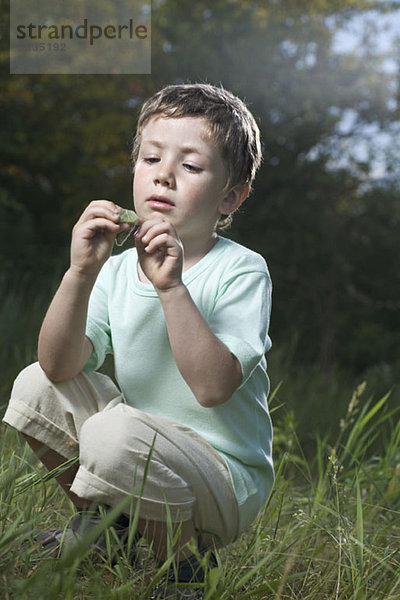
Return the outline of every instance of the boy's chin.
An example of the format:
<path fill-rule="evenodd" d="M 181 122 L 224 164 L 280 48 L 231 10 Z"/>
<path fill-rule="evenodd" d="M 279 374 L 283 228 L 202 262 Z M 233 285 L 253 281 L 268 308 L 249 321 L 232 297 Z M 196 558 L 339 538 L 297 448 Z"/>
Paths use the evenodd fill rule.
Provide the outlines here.
<path fill-rule="evenodd" d="M 169 222 L 173 224 L 174 224 L 174 220 L 171 214 L 170 216 L 167 211 L 159 210 L 155 208 L 150 211 L 146 211 L 146 216 L 143 216 L 144 220 L 148 220 L 154 218 L 160 219 L 160 220 Z"/>

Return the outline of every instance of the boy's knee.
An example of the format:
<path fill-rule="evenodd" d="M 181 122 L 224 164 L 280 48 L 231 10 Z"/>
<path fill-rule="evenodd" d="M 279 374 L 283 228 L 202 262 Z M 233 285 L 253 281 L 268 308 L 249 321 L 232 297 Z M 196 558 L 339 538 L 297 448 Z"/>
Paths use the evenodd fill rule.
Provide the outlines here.
<path fill-rule="evenodd" d="M 23 369 L 15 379 L 11 394 L 11 400 L 14 396 L 15 399 L 27 401 L 29 399 L 33 399 L 44 396 L 52 386 L 52 384 L 40 366 L 38 362 L 36 362 Z"/>
<path fill-rule="evenodd" d="M 110 475 L 115 475 L 127 459 L 127 451 L 126 436 L 131 435 L 127 424 L 122 415 L 118 414 L 118 411 L 110 410 L 106 410 L 98 413 L 86 420 L 81 429 L 80 434 L 80 463 L 89 471 L 94 473 L 101 478 L 108 479 Z"/>

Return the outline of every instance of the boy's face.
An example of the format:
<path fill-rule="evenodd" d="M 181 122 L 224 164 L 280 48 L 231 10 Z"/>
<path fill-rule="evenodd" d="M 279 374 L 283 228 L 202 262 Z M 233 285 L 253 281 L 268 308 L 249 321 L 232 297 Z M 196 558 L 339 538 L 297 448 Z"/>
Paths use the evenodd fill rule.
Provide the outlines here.
<path fill-rule="evenodd" d="M 146 219 L 156 215 L 172 223 L 183 241 L 212 235 L 219 216 L 228 212 L 223 189 L 227 181 L 227 171 L 220 151 L 210 139 L 207 121 L 200 117 L 167 118 L 156 116 L 147 123 L 143 129 L 138 157 L 135 167 L 133 189 L 135 210 L 139 216 Z"/>

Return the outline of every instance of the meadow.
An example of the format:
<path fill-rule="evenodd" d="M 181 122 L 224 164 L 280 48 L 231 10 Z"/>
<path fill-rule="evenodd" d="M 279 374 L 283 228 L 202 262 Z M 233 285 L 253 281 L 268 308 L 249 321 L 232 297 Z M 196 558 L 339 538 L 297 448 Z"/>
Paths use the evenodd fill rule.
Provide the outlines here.
<path fill-rule="evenodd" d="M 39 326 L 68 259 L 71 227 L 91 198 L 109 198 L 128 208 L 131 204 L 130 142 L 143 101 L 168 82 L 208 82 L 229 89 L 247 102 L 260 127 L 264 159 L 252 194 L 235 220 L 232 238 L 267 257 L 274 286 L 271 336 L 274 344 L 267 358 L 271 384 L 270 406 L 274 425 L 275 488 L 250 532 L 218 553 L 218 567 L 209 571 L 203 595 L 205 600 L 400 600 L 400 363 L 398 335 L 400 328 L 400 271 L 395 257 L 400 255 L 399 2 L 344 0 L 198 1 L 160 0 L 144 4 L 152 10 L 152 74 L 13 74 L 9 76 L 8 27 L 11 2 L 0 2 L 5 44 L 0 56 L 6 76 L 2 78 L 1 99 L 4 109 L 2 150 L 4 157 L 0 179 L 0 419 L 4 412 L 15 376 L 35 358 Z M 53 473 L 48 475 L 17 433 L 0 424 L 0 600 L 148 600 L 168 565 L 158 568 L 147 545 L 140 541 L 136 563 L 129 559 L 129 544 L 133 542 L 137 513 L 133 510 L 128 548 L 119 548 L 106 515 L 99 528 L 107 531 L 108 553 L 101 561 L 88 552 L 93 535 L 59 560 L 39 558 L 31 531 L 68 527 L 74 509 L 58 488 Z M 112 375 L 111 362 L 103 367 Z"/>
<path fill-rule="evenodd" d="M 393 391 L 380 394 L 364 382 L 340 382 L 339 376 L 328 379 L 310 370 L 296 371 L 283 363 L 288 353 L 278 347 L 270 358 L 272 385 L 270 405 L 275 431 L 276 483 L 272 494 L 251 530 L 232 545 L 218 551 L 218 567 L 209 570 L 204 589 L 204 600 L 272 599 L 277 600 L 400 600 L 400 426 L 398 402 L 393 402 Z M 105 516 L 99 528 L 107 532 L 108 555 L 100 561 L 87 551 L 93 537 L 85 538 L 78 548 L 59 559 L 39 558 L 32 535 L 34 529 L 66 528 L 73 514 L 72 506 L 59 489 L 54 479 L 55 473 L 48 475 L 16 432 L 2 425 L 0 432 L 0 598 L 7 600 L 149 600 L 152 588 L 161 578 L 167 566 L 157 567 L 148 546 L 141 540 L 135 563 L 129 560 L 129 548 L 119 548 L 116 560 L 113 551 L 117 543 L 108 527 L 111 515 Z M 0 349 L 3 371 L 1 386 L 1 412 L 4 411 L 13 378 L 20 369 L 34 359 L 37 332 L 49 295 L 49 285 L 40 293 L 22 280 L 5 293 L 0 315 L 2 345 Z M 130 541 L 134 538 L 136 518 L 132 513 Z"/>

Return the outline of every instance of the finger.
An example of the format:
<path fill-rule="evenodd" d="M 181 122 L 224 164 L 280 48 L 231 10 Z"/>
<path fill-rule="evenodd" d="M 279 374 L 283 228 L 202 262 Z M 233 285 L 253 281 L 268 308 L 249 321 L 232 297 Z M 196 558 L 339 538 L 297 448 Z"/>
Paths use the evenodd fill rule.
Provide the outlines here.
<path fill-rule="evenodd" d="M 107 233 L 115 235 L 124 229 L 124 225 L 122 224 L 114 223 L 107 218 L 97 217 L 89 220 L 78 225 L 78 227 L 74 230 L 77 232 L 81 232 L 85 238 L 86 237 L 91 238 L 98 233 Z"/>
<path fill-rule="evenodd" d="M 154 226 L 158 224 L 167 223 L 167 222 L 157 218 L 155 219 L 144 220 L 140 218 L 139 221 L 139 226 L 136 235 L 141 238 Z"/>
<path fill-rule="evenodd" d="M 85 222 L 89 220 L 94 218 L 99 217 L 107 218 L 115 222 L 118 222 L 120 209 L 116 204 L 110 201 L 104 200 L 97 200 L 91 202 L 86 208 L 82 214 L 79 220 L 81 222 Z"/>
<path fill-rule="evenodd" d="M 180 245 L 175 238 L 174 238 L 167 233 L 161 233 L 155 237 L 150 240 L 149 243 L 144 245 L 144 249 L 147 254 L 152 254 L 160 250 L 163 250 L 171 254 L 179 255 L 180 251 Z"/>
<path fill-rule="evenodd" d="M 177 238 L 177 235 L 174 229 L 170 223 L 166 221 L 156 221 L 152 223 L 146 222 L 140 230 L 139 233 L 139 237 L 145 244 L 150 242 L 153 238 L 163 233 L 168 233 L 172 237 Z"/>

